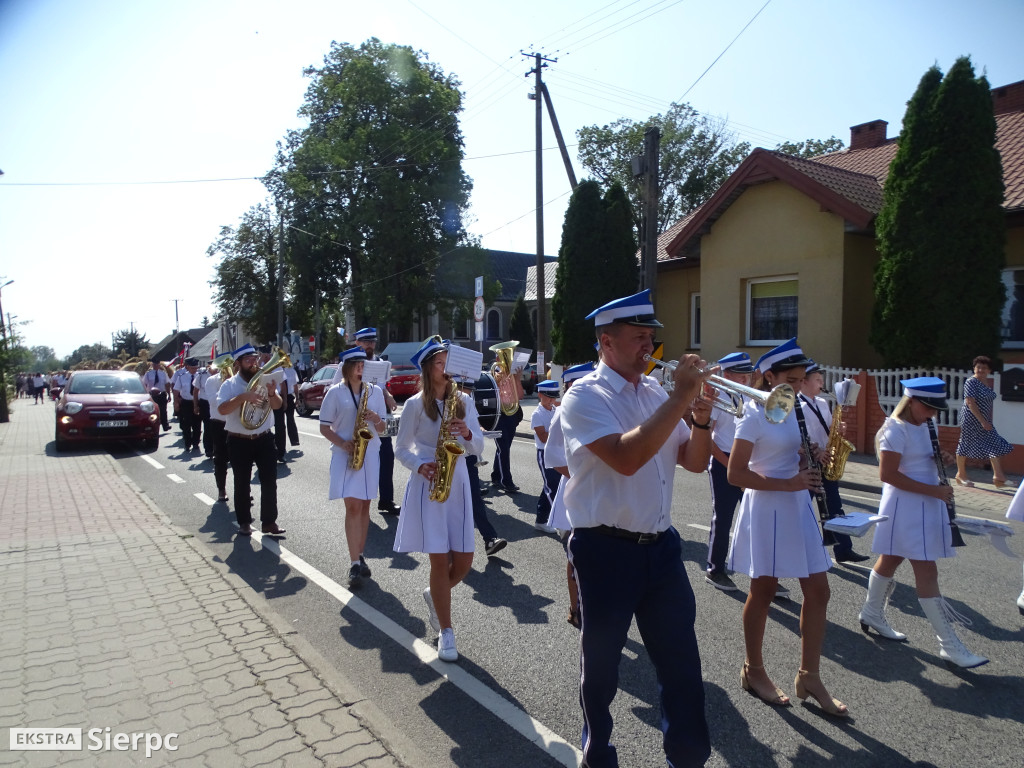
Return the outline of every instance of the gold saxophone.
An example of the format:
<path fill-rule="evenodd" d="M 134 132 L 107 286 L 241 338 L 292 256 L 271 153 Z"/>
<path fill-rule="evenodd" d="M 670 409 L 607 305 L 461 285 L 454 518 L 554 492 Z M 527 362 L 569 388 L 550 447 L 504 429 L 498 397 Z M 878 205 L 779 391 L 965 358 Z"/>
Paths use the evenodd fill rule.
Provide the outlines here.
<path fill-rule="evenodd" d="M 353 435 L 353 451 L 349 459 L 349 467 L 354 470 L 358 470 L 362 468 L 364 461 L 367 447 L 372 437 L 372 433 L 368 427 L 366 418 L 368 397 L 371 386 L 363 383 L 360 404 L 356 416 Z"/>
<path fill-rule="evenodd" d="M 837 404 L 835 409 L 826 447 L 822 471 L 823 478 L 830 481 L 837 481 L 843 476 L 847 460 L 854 447 L 852 443 L 844 438 L 841 433 L 842 423 L 842 406 Z"/>
<path fill-rule="evenodd" d="M 458 457 L 465 453 L 465 449 L 450 436 L 451 421 L 454 416 L 458 400 L 458 385 L 452 380 L 449 384 L 444 403 L 444 410 L 438 435 L 435 452 L 436 469 L 430 483 L 429 492 L 429 500 L 442 503 L 448 500 L 451 491 L 453 475 Z"/>

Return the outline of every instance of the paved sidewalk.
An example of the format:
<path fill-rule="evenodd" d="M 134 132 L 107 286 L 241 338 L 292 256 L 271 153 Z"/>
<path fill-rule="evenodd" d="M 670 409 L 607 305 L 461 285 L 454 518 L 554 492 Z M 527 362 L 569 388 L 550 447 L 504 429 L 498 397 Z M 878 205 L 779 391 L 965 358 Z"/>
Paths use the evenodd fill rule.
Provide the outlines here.
<path fill-rule="evenodd" d="M 56 456 L 53 447 L 53 405 L 35 406 L 23 400 L 14 402 L 10 423 L 0 425 L 0 571 L 5 595 L 0 610 L 0 765 L 160 765 L 221 767 L 234 766 L 362 766 L 384 768 L 410 765 L 409 746 L 373 705 L 365 701 L 300 638 L 277 631 L 273 613 L 258 608 L 241 581 L 213 562 L 210 554 L 188 534 L 176 528 L 123 476 L 109 454 L 97 449 Z M 9 751 L 8 728 L 82 728 L 82 751 Z M 174 751 L 163 748 L 147 759 L 145 739 L 135 751 L 105 751 L 108 727 L 110 733 L 178 734 Z M 97 739 L 89 739 L 89 729 L 99 729 Z"/>

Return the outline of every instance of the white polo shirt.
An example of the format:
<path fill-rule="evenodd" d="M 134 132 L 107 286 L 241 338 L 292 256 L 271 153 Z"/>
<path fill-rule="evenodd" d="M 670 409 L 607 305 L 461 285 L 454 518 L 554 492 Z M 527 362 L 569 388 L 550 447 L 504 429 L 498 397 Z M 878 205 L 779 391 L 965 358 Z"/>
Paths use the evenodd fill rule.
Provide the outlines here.
<path fill-rule="evenodd" d="M 672 488 L 678 450 L 690 437 L 690 430 L 682 420 L 657 453 L 631 477 L 614 471 L 586 447 L 593 442 L 609 435 L 626 433 L 643 423 L 669 398 L 656 379 L 642 375 L 636 388 L 602 361 L 594 372 L 576 381 L 562 399 L 561 414 L 570 478 L 564 496 L 569 518 L 574 528 L 608 525 L 639 533 L 658 533 L 671 527 Z"/>
<path fill-rule="evenodd" d="M 213 374 L 208 377 L 205 386 L 205 392 L 206 398 L 210 403 L 210 413 L 211 419 L 215 419 L 222 422 L 226 422 L 226 417 L 220 414 L 217 408 L 218 394 L 222 381 L 220 374 Z"/>

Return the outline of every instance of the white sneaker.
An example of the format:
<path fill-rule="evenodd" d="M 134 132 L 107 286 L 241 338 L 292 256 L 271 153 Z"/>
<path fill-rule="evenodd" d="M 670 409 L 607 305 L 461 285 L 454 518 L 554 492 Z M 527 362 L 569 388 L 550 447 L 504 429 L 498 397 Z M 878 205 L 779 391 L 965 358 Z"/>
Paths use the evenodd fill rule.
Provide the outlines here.
<path fill-rule="evenodd" d="M 790 595 L 790 591 L 780 581 L 777 585 L 775 594 L 775 598 L 789 599 Z"/>
<path fill-rule="evenodd" d="M 550 534 L 556 533 L 557 532 L 555 528 L 551 526 L 544 523 L 535 523 L 534 528 L 539 531 Z"/>
<path fill-rule="evenodd" d="M 440 624 L 429 587 L 423 591 L 423 597 L 427 605 L 429 614 L 429 622 L 434 631 L 440 632 Z"/>
<path fill-rule="evenodd" d="M 1024 615 L 1024 590 L 1021 594 L 1017 599 L 1017 605 L 1019 610 L 1022 615 Z"/>
<path fill-rule="evenodd" d="M 443 661 L 448 662 L 455 662 L 458 658 L 458 654 L 456 648 L 454 632 L 452 628 L 446 628 L 440 632 L 438 639 L 438 658 Z"/>

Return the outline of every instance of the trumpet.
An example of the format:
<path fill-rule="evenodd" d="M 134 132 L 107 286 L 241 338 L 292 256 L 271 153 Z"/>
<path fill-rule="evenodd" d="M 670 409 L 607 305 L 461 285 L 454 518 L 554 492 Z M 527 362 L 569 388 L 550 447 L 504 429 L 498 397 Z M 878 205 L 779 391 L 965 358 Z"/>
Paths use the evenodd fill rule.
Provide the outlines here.
<path fill-rule="evenodd" d="M 714 366 L 698 370 L 700 374 L 705 376 L 715 389 L 726 392 L 729 399 L 717 396 L 711 401 L 712 408 L 717 408 L 738 417 L 742 417 L 742 396 L 760 404 L 764 409 L 766 420 L 774 424 L 779 424 L 785 421 L 794 408 L 796 397 L 795 391 L 787 384 L 779 384 L 768 392 L 736 383 L 714 373 L 720 367 Z M 648 354 L 644 356 L 644 360 L 670 372 L 674 371 L 678 366 L 678 362 L 664 362 Z"/>

